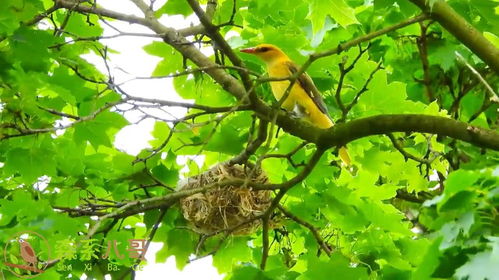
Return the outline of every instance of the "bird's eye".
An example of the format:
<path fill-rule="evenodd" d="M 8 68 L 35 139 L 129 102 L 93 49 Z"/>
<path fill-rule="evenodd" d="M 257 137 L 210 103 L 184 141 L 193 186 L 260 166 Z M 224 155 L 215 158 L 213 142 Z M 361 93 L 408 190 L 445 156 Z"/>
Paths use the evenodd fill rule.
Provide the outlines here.
<path fill-rule="evenodd" d="M 259 47 L 259 52 L 266 52 L 270 50 L 268 47 L 261 47 L 260 49 Z"/>

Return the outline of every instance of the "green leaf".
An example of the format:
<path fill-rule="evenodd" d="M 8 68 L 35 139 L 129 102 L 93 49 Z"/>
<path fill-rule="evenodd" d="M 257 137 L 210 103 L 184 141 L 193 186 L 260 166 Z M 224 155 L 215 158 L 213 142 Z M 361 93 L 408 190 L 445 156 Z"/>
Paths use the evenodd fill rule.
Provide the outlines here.
<path fill-rule="evenodd" d="M 51 89 L 58 93 L 60 97 L 67 101 L 71 104 L 75 103 L 73 99 L 77 102 L 81 102 L 89 99 L 93 96 L 95 92 L 91 89 L 85 86 L 85 82 L 80 79 L 77 75 L 70 74 L 69 70 L 65 67 L 59 67 L 54 70 L 52 75 L 49 79 Z M 68 92 L 71 96 L 67 96 Z"/>
<path fill-rule="evenodd" d="M 430 277 L 438 266 L 439 264 L 439 257 L 440 255 L 439 246 L 443 238 L 436 238 L 432 243 L 422 255 L 424 256 L 422 261 L 420 265 L 416 269 L 413 275 L 412 279 L 430 279 Z"/>
<path fill-rule="evenodd" d="M 51 54 L 49 51 L 49 46 L 53 44 L 55 41 L 54 37 L 50 35 L 50 32 L 38 30 L 33 30 L 26 28 L 19 28 L 13 35 L 10 41 L 12 45 L 12 56 L 27 70 L 44 71 L 48 70 L 48 64 Z"/>
<path fill-rule="evenodd" d="M 181 70 L 183 66 L 183 59 L 181 55 L 170 46 L 162 42 L 154 42 L 150 44 L 143 47 L 148 54 L 164 58 L 158 64 L 153 72 L 153 76 L 162 76 L 171 74 Z M 167 4 L 170 2 L 168 0 Z"/>
<path fill-rule="evenodd" d="M 100 145 L 111 147 L 112 143 L 112 139 L 117 131 L 121 128 L 128 124 L 125 118 L 121 115 L 116 113 L 110 112 L 102 112 L 95 117 L 95 119 L 79 123 L 74 126 L 75 131 L 74 136 L 75 140 L 79 142 L 89 141 L 96 149 Z"/>
<path fill-rule="evenodd" d="M 443 198 L 440 202 L 438 207 L 439 211 L 447 211 L 460 208 L 464 209 L 471 206 L 472 198 L 474 197 L 474 193 L 468 190 L 473 190 L 473 184 L 480 178 L 480 174 L 475 172 L 464 170 L 458 170 L 449 174 L 448 178 L 445 182 L 445 187 L 443 195 Z"/>
<path fill-rule="evenodd" d="M 390 231 L 402 234 L 409 235 L 411 234 L 409 224 L 401 222 L 405 219 L 405 216 L 392 205 L 390 204 L 377 203 L 369 201 L 359 207 L 359 208 L 367 219 L 372 223 L 377 226 Z"/>
<path fill-rule="evenodd" d="M 489 41 L 493 43 L 493 45 L 497 48 L 499 48 L 499 37 L 492 33 L 488 32 L 484 32 L 483 36 L 489 40 Z"/>
<path fill-rule="evenodd" d="M 73 208 L 79 205 L 80 203 L 80 190 L 65 189 L 67 190 L 62 190 L 55 200 L 55 205 L 61 207 L 68 207 Z"/>
<path fill-rule="evenodd" d="M 2 16 L 0 18 L 0 35 L 3 36 L 12 34 L 20 25 L 20 23 L 17 18 L 15 13 L 12 12 L 12 8 L 10 3 L 2 3 L 4 4 L 0 6 L 0 12 Z"/>
<path fill-rule="evenodd" d="M 499 266 L 497 265 L 499 260 L 499 254 L 491 250 L 488 250 L 472 256 L 468 262 L 456 270 L 455 276 L 461 279 L 465 278 L 471 280 L 491 279 L 495 279 L 499 273 Z"/>
<path fill-rule="evenodd" d="M 171 256 L 171 255 L 175 256 L 177 267 L 178 269 L 182 269 L 187 263 L 189 257 L 195 245 L 195 240 L 193 234 L 184 230 L 177 229 L 173 229 L 168 232 L 166 245 L 167 251 L 167 256 Z"/>
<path fill-rule="evenodd" d="M 456 221 L 452 221 L 443 225 L 441 229 L 440 228 L 440 233 L 443 238 L 442 242 L 439 247 L 441 250 L 449 248 L 460 244 L 459 236 L 469 236 L 471 227 L 474 223 L 474 217 L 471 211 L 464 214 Z"/>
<path fill-rule="evenodd" d="M 455 210 L 462 210 L 460 211 L 466 210 L 470 207 L 472 206 L 475 195 L 473 192 L 466 191 L 462 191 L 455 194 L 454 194 L 448 198 L 443 200 L 444 201 L 440 203 L 438 208 L 440 212 Z"/>
<path fill-rule="evenodd" d="M 179 178 L 179 174 L 178 170 L 174 169 L 169 169 L 167 168 L 163 165 L 158 165 L 152 169 L 152 174 L 159 180 L 165 184 L 172 187 L 175 187 Z"/>
<path fill-rule="evenodd" d="M 231 270 L 232 266 L 238 262 L 247 261 L 251 260 L 251 248 L 247 244 L 248 240 L 243 237 L 233 237 L 233 239 L 229 242 L 222 248 L 213 256 L 213 265 L 218 269 L 219 273 L 225 273 Z"/>
<path fill-rule="evenodd" d="M 37 15 L 43 11 L 43 5 L 41 1 L 37 0 L 33 0 L 26 2 L 20 2 L 16 0 L 3 0 L 0 9 L 0 37 L 7 35 L 11 35 L 15 30 L 25 22 L 30 20 Z"/>
<path fill-rule="evenodd" d="M 267 277 L 261 270 L 255 267 L 250 266 L 246 265 L 247 266 L 243 266 L 235 268 L 230 278 L 227 279 L 236 280 L 257 280 L 255 279 L 264 280 L 271 280 L 272 278 Z"/>
<path fill-rule="evenodd" d="M 75 217 L 54 206 L 101 211 L 109 214 L 122 205 L 133 206 L 144 199 L 144 206 L 171 193 L 153 181 L 174 187 L 179 179 L 198 175 L 244 151 L 249 139 L 254 138 L 262 115 L 258 104 L 246 111 L 207 113 L 199 109 L 183 109 L 171 116 L 163 115 L 158 103 L 127 100 L 137 108 L 124 104 L 101 111 L 104 106 L 127 97 L 120 89 L 137 96 L 150 89 L 149 81 L 141 78 L 141 89 L 135 89 L 125 81 L 141 74 L 141 64 L 135 69 L 120 69 L 115 63 L 141 51 L 156 62 L 152 76 L 171 75 L 203 66 L 197 63 L 210 60 L 230 67 L 235 60 L 221 54 L 217 45 L 203 32 L 186 37 L 194 43 L 173 47 L 159 37 L 139 36 L 143 50 L 130 43 L 118 53 L 108 48 L 109 70 L 98 59 L 108 44 L 111 48 L 122 41 L 113 35 L 102 39 L 103 30 L 91 4 L 84 1 L 71 9 L 58 9 L 49 15 L 54 0 L 3 0 L 0 9 L 0 248 L 4 248 L 15 233 L 25 230 L 39 232 L 53 245 L 59 240 L 83 238 L 96 220 L 87 216 Z M 259 269 L 262 255 L 261 229 L 248 236 L 230 235 L 219 245 L 224 233 L 207 238 L 201 245 L 199 235 L 185 229 L 188 224 L 177 204 L 168 208 L 153 238 L 153 242 L 164 242 L 164 246 L 157 254 L 157 262 L 174 255 L 181 269 L 195 253 L 202 255 L 215 251 L 212 263 L 229 279 L 465 279 L 494 278 L 498 272 L 491 268 L 498 262 L 497 223 L 499 154 L 491 149 L 479 149 L 468 143 L 439 135 L 418 133 L 395 133 L 406 151 L 418 157 L 437 157 L 430 166 L 404 157 L 384 135 L 373 135 L 347 143 L 354 165 L 340 167 L 333 148 L 327 151 L 308 176 L 287 190 L 279 202 L 290 212 L 312 225 L 334 253 L 330 258 L 322 251 L 312 231 L 276 210 L 272 215 L 269 256 L 264 270 Z M 423 114 L 454 119 L 488 129 L 494 129 L 498 113 L 496 104 L 484 104 L 488 97 L 476 75 L 455 59 L 457 50 L 495 90 L 498 81 L 479 57 L 438 24 L 429 25 L 426 34 L 428 69 L 422 68 L 420 49 L 421 25 L 414 24 L 388 32 L 338 54 L 314 60 L 307 71 L 320 91 L 334 121 L 343 116 L 336 97 L 341 73 L 339 63 L 356 64 L 343 78 L 339 97 L 345 106 L 353 104 L 344 121 L 348 124 L 364 117 L 383 114 Z M 219 33 L 234 48 L 269 43 L 277 45 L 296 63 L 303 64 L 312 53 L 330 50 L 345 42 L 388 27 L 422 13 L 417 6 L 406 0 L 345 0 L 331 1 L 261 0 L 239 1 L 221 0 L 212 19 Z M 216 70 L 228 79 L 213 78 L 203 71 L 161 80 L 165 88 L 163 98 L 212 107 L 232 107 L 246 101 L 237 99 L 227 91 L 235 88 L 228 81 L 244 83 L 238 70 L 229 67 Z M 285 156 L 305 140 L 289 133 L 290 126 L 284 130 L 268 132 L 267 139 L 248 159 L 247 166 L 261 164 L 271 184 L 285 182 L 301 173 L 317 145 L 310 142 L 292 156 L 293 165 Z M 117 240 L 120 253 L 126 254 L 130 239 L 147 238 L 163 209 L 151 209 L 116 221 L 106 218 L 95 236 L 102 252 L 110 241 Z M 113 136 L 128 123 L 124 116 L 138 120 L 138 107 L 147 113 L 170 119 L 196 114 L 195 118 L 174 123 L 157 120 L 151 135 L 133 135 L 154 139 L 149 142 L 152 149 L 143 149 L 136 158 L 116 149 Z M 449 5 L 492 42 L 497 44 L 498 0 L 448 0 Z M 84 263 L 72 260 L 70 271 L 52 269 L 37 277 L 41 279 L 81 278 L 104 279 L 106 274 L 113 279 L 126 278 L 135 259 L 111 257 L 118 271 L 107 271 L 108 260 L 92 259 L 93 271 L 85 271 Z M 182 28 L 198 24 L 186 0 L 166 0 L 154 6 L 155 16 L 161 21 L 168 17 Z M 259 57 L 234 51 L 252 72 L 253 94 L 269 104 L 275 101 L 268 82 L 260 83 L 258 78 L 269 73 Z M 302 126 L 306 141 L 317 140 L 316 132 Z M 110 23 L 127 32 L 124 17 Z M 16 251 L 8 260 L 19 263 L 23 260 Z M 71 124 L 65 129 L 43 133 L 61 124 Z M 359 52 L 369 44 L 369 49 L 356 61 Z M 202 0 L 198 3 L 205 9 L 211 0 Z M 189 51 L 189 59 L 181 55 L 178 49 Z M 421 82 L 427 73 L 432 85 Z M 370 77 L 380 60 L 382 68 Z M 428 100 L 428 88 L 434 93 L 434 100 Z M 151 116 L 137 125 L 148 125 Z M 7 266 L 0 261 L 0 270 L 7 271 Z M 259 160 L 271 153 L 279 156 Z M 108 84 L 113 82 L 121 85 L 118 89 Z M 79 118 L 65 117 L 59 111 Z"/>
<path fill-rule="evenodd" d="M 193 12 L 187 1 L 181 0 L 168 0 L 162 7 L 155 12 L 155 16 L 159 18 L 160 17 L 164 14 L 171 15 L 176 15 L 181 14 L 179 15 L 187 16 L 193 13 Z"/>
<path fill-rule="evenodd" d="M 368 279 L 367 269 L 363 267 L 352 267 L 349 260 L 342 255 L 338 253 L 333 253 L 331 257 L 329 262 L 317 261 L 309 264 L 309 270 L 296 279 L 303 280 L 307 279 L 314 280 L 327 280 L 331 279 L 332 274 L 335 278 L 342 279 Z"/>
<path fill-rule="evenodd" d="M 347 27 L 348 25 L 355 24 L 359 23 L 355 15 L 355 11 L 351 7 L 346 4 L 344 0 L 331 1 L 311 0 L 309 7 L 309 15 L 306 17 L 312 21 L 313 31 L 315 33 L 320 30 L 323 26 L 325 21 L 326 16 L 329 15 L 339 24 L 344 27 Z"/>
<path fill-rule="evenodd" d="M 208 151 L 213 151 L 225 153 L 230 154 L 237 154 L 243 149 L 243 145 L 245 144 L 247 139 L 246 135 L 242 135 L 240 132 L 240 127 L 249 124 L 250 120 L 243 117 L 241 118 L 231 118 L 230 120 L 226 121 L 221 124 L 219 129 L 211 139 L 205 148 Z M 231 145 L 227 145 L 228 142 Z"/>
<path fill-rule="evenodd" d="M 85 167 L 83 163 L 84 151 L 84 145 L 79 145 L 69 139 L 65 138 L 60 140 L 57 146 L 57 153 L 56 157 L 58 164 L 58 169 L 64 173 L 68 175 L 76 176 L 81 175 L 84 171 Z"/>
<path fill-rule="evenodd" d="M 309 176 L 306 178 L 305 183 L 311 187 L 317 189 L 321 189 L 324 185 L 327 178 L 331 178 L 338 170 L 338 168 L 336 167 L 331 166 L 328 161 L 327 156 L 323 156 L 321 159 L 314 168 Z"/>
<path fill-rule="evenodd" d="M 346 233 L 353 233 L 357 231 L 363 231 L 369 222 L 356 205 L 363 203 L 359 198 L 352 194 L 352 191 L 342 187 L 335 187 L 328 190 L 332 197 L 327 199 L 323 207 L 321 207 L 321 211 L 329 221 Z"/>
<path fill-rule="evenodd" d="M 374 8 L 377 9 L 386 9 L 392 7 L 395 2 L 395 0 L 374 0 Z"/>
<path fill-rule="evenodd" d="M 479 1 L 475 0 L 470 3 L 474 7 L 472 8 L 476 8 L 483 17 L 489 22 L 490 26 L 495 26 L 495 27 L 499 26 L 498 11 L 499 3 L 498 5 L 497 1 L 491 0 L 481 0 Z M 496 32 L 497 34 L 497 29 Z"/>
<path fill-rule="evenodd" d="M 5 167 L 7 174 L 14 174 L 19 172 L 24 179 L 25 182 L 30 183 L 34 181 L 39 177 L 44 175 L 53 176 L 56 174 L 56 163 L 54 158 L 50 156 L 46 156 L 53 153 L 53 151 L 46 149 L 32 149 L 30 150 L 17 148 L 10 150 L 7 154 Z"/>
<path fill-rule="evenodd" d="M 70 15 L 67 19 L 67 23 L 64 29 L 72 35 L 74 34 L 79 37 L 96 37 L 101 35 L 103 31 L 99 24 L 98 25 L 99 20 L 98 16 L 90 14 L 88 15 L 83 15 L 75 13 Z M 61 22 L 64 21 L 67 15 L 61 15 Z"/>
<path fill-rule="evenodd" d="M 422 104 L 407 100 L 406 88 L 406 84 L 399 82 L 395 82 L 389 83 L 387 79 L 387 73 L 380 69 L 374 76 L 369 86 L 369 88 L 359 99 L 357 109 L 365 112 L 363 115 L 367 116 L 386 113 L 390 114 L 399 113 L 416 113 L 421 112 L 424 108 Z"/>
<path fill-rule="evenodd" d="M 443 42 L 435 42 L 432 47 L 433 48 L 430 53 L 429 57 L 428 57 L 430 64 L 435 64 L 441 66 L 444 71 L 448 71 L 455 65 L 456 61 L 456 57 L 455 53 L 458 49 L 456 45 L 450 43 L 450 42 L 445 41 Z"/>

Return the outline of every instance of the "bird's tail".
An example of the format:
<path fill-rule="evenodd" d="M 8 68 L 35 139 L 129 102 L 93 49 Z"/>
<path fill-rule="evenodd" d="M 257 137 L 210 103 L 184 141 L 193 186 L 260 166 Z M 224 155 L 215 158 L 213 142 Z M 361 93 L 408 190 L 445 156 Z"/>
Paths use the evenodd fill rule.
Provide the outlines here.
<path fill-rule="evenodd" d="M 351 160 L 349 155 L 348 152 L 347 148 L 345 146 L 341 146 L 339 150 L 339 154 L 338 152 L 340 158 L 345 165 L 350 166 L 351 164 Z"/>

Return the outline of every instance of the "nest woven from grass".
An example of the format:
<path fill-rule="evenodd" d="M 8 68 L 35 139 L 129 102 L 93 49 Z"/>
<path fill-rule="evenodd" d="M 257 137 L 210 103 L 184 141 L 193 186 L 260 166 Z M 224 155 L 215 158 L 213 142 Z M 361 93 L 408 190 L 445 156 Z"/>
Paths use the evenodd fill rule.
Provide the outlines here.
<path fill-rule="evenodd" d="M 231 229 L 265 212 L 269 207 L 271 203 L 271 191 L 267 190 L 253 190 L 247 187 L 235 186 L 230 186 L 216 187 L 203 193 L 198 193 L 184 198 L 180 200 L 181 208 L 183 215 L 190 223 L 193 230 L 199 233 L 206 234 L 213 234 L 227 229 Z M 199 175 L 189 178 L 180 189 L 190 189 L 202 187 L 206 185 L 234 178 L 251 180 L 256 183 L 267 183 L 268 179 L 262 170 L 253 170 L 250 168 L 245 169 L 242 165 L 230 165 L 222 163 Z M 230 233 L 237 235 L 251 234 L 256 231 L 261 224 L 260 218 L 239 227 Z"/>

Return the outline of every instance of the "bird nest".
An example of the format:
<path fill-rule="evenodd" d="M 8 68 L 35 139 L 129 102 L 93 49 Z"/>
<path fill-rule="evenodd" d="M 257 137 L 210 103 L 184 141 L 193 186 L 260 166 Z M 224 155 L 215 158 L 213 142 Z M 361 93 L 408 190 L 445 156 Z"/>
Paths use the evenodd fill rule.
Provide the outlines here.
<path fill-rule="evenodd" d="M 231 234 L 240 235 L 250 234 L 256 231 L 260 227 L 261 223 L 260 219 L 254 219 L 259 215 L 264 213 L 269 207 L 271 203 L 271 190 L 253 190 L 249 187 L 228 185 L 214 188 L 202 193 L 198 193 L 184 198 L 180 200 L 181 208 L 183 215 L 189 222 L 192 229 L 197 232 L 203 234 L 213 234 L 225 231 Z M 181 187 L 182 190 L 198 188 L 211 184 L 232 179 L 248 179 L 255 183 L 267 183 L 268 179 L 264 172 L 260 169 L 245 168 L 240 165 L 230 165 L 222 163 L 197 176 L 192 177 L 185 181 Z"/>

